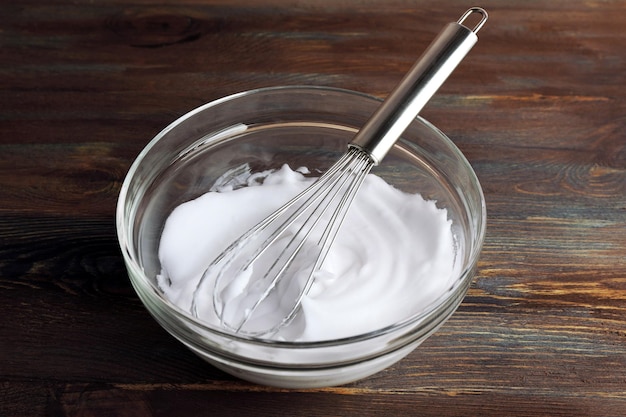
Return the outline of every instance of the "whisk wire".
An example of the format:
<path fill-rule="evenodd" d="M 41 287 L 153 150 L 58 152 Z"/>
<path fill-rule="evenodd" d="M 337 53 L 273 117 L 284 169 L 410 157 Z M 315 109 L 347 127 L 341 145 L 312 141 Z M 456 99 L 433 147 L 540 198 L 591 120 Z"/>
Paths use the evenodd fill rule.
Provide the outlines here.
<path fill-rule="evenodd" d="M 210 281 L 209 276 L 214 275 L 214 287 L 218 290 L 213 292 L 213 301 L 214 311 L 223 323 L 223 310 L 224 306 L 220 298 L 222 292 L 219 291 L 221 281 L 226 273 L 230 268 L 238 253 L 251 245 L 259 235 L 282 216 L 297 203 L 309 195 L 304 204 L 312 204 L 323 196 L 315 192 L 327 183 L 331 175 L 339 169 L 339 164 L 335 164 L 326 174 L 321 177 L 313 184 L 245 233 L 230 245 L 214 260 L 204 272 L 194 293 L 198 292 L 203 284 Z M 296 210 L 281 223 L 266 239 L 248 259 L 246 263 L 236 271 L 236 275 L 248 269 L 254 262 L 260 256 L 279 238 L 282 230 L 290 226 L 303 214 Z M 198 315 L 195 293 L 194 295 L 191 310 L 194 315 Z M 347 159 L 347 155 L 343 155 L 340 161 Z"/>
<path fill-rule="evenodd" d="M 347 187 L 348 192 L 343 195 L 333 217 L 326 228 L 320 240 L 320 245 L 323 249 L 320 254 L 320 258 L 316 261 L 315 270 L 322 265 L 335 238 L 351 204 L 362 185 L 363 181 L 373 166 L 373 162 L 368 154 L 355 148 L 351 148 L 349 152 L 354 154 L 355 159 L 354 166 L 350 165 L 347 167 L 351 175 L 345 178 L 352 178 L 351 182 Z M 331 242 L 328 244 L 325 242 Z"/>
<path fill-rule="evenodd" d="M 295 302 L 296 308 L 292 309 L 282 322 L 272 330 L 280 328 L 290 322 L 297 312 L 303 298 L 309 291 L 314 281 L 315 274 L 322 266 L 339 231 L 351 204 L 362 185 L 365 178 L 373 166 L 373 162 L 368 155 L 358 150 L 360 154 L 358 162 L 351 173 L 354 173 L 352 180 L 348 187 L 349 193 L 343 194 L 341 200 L 326 227 L 318 244 L 321 249 L 316 259 L 315 263 L 307 280 Z"/>
<path fill-rule="evenodd" d="M 368 154 L 356 148 L 351 148 L 335 164 L 310 186 L 255 226 L 230 245 L 221 255 L 214 260 L 204 272 L 195 292 L 201 291 L 207 282 L 213 282 L 213 308 L 222 325 L 238 332 L 249 333 L 242 330 L 257 309 L 270 295 L 280 280 L 288 271 L 324 214 L 334 207 L 334 211 L 317 244 L 319 250 L 315 259 L 305 271 L 306 278 L 298 293 L 294 306 L 279 324 L 261 333 L 270 333 L 292 320 L 303 297 L 310 289 L 315 271 L 321 266 L 335 237 L 353 199 L 373 163 Z M 229 303 L 224 298 L 224 292 L 232 282 L 245 275 L 266 252 L 270 247 L 275 248 L 278 240 L 284 237 L 285 231 L 292 229 L 295 223 L 306 214 L 308 215 L 304 222 L 293 235 L 260 279 L 251 280 L 257 284 L 265 282 L 265 288 L 260 296 L 250 308 L 238 309 L 243 312 L 243 317 L 237 323 L 229 322 L 225 313 L 225 309 Z M 193 315 L 198 315 L 196 299 L 194 294 L 191 311 Z M 244 257 L 240 255 L 251 247 L 256 249 Z M 266 283 L 268 276 L 272 278 L 270 282 Z M 263 240 L 261 246 L 255 243 Z M 340 196 L 339 203 L 334 201 Z M 229 281 L 223 283 L 227 276 Z"/>
<path fill-rule="evenodd" d="M 298 293 L 296 300 L 289 312 L 274 328 L 264 331 L 263 333 L 271 332 L 291 321 L 296 312 L 302 298 L 308 291 L 312 285 L 314 274 L 322 265 L 330 246 L 340 227 L 349 206 L 369 169 L 363 172 L 363 165 L 371 161 L 366 153 L 353 149 L 318 180 L 319 188 L 324 187 L 319 193 L 314 188 L 315 193 L 305 198 L 308 193 L 302 193 L 290 201 L 287 206 L 295 211 L 288 215 L 286 220 L 276 227 L 264 243 L 264 249 L 275 243 L 299 219 L 308 214 L 274 260 L 271 265 L 257 282 L 264 282 L 271 278 L 264 290 L 251 307 L 243 310 L 243 316 L 237 324 L 226 323 L 239 333 L 259 307 L 275 289 L 276 285 L 289 271 L 301 254 L 303 248 L 326 214 L 333 209 L 332 214 L 319 240 L 315 246 L 317 253 L 315 260 L 303 268 L 300 263 L 297 272 L 306 278 Z M 259 249 L 237 273 L 240 273 L 258 261 L 265 251 Z M 287 212 L 283 209 L 282 214 Z"/>
<path fill-rule="evenodd" d="M 320 269 L 337 234 L 352 202 L 362 184 L 365 177 L 372 167 L 373 162 L 366 153 L 356 149 L 351 149 L 347 158 L 339 164 L 324 178 L 323 185 L 328 186 L 322 194 L 318 205 L 309 210 L 312 206 L 311 197 L 297 207 L 298 217 L 302 217 L 305 213 L 310 213 L 261 279 L 264 280 L 271 276 L 272 280 L 251 308 L 246 311 L 243 318 L 235 328 L 239 332 L 262 303 L 268 298 L 278 282 L 285 276 L 300 254 L 303 247 L 326 213 L 333 209 L 332 214 L 324 229 L 316 246 L 318 250 L 314 263 L 309 264 L 308 268 L 303 270 L 306 277 L 293 303 L 293 307 L 277 325 L 270 329 L 263 331 L 263 333 L 271 333 L 289 323 L 297 312 L 303 297 L 308 293 L 314 280 L 315 272 Z M 284 232 L 285 228 L 279 227 L 274 234 L 280 234 Z M 251 261 L 257 262 L 258 258 Z M 334 203 L 339 198 L 338 202 Z"/>

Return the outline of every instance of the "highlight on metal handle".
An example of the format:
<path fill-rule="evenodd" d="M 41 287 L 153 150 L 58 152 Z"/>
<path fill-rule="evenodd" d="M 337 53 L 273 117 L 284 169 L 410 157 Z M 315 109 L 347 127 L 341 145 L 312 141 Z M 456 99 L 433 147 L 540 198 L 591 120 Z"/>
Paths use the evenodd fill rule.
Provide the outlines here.
<path fill-rule="evenodd" d="M 446 25 L 384 102 L 357 133 L 348 146 L 357 148 L 369 154 L 375 165 L 378 165 L 404 131 L 417 116 L 422 109 L 478 40 L 476 33 L 483 25 L 487 18 L 486 12 L 481 8 L 476 7 L 470 9 L 463 14 L 458 22 L 452 22 Z M 461 24 L 473 13 L 481 14 L 482 18 L 473 30 Z"/>
<path fill-rule="evenodd" d="M 472 7 L 465 12 L 460 18 L 457 22 L 458 24 L 462 24 L 470 15 L 476 13 L 482 15 L 481 19 L 472 30 L 472 32 L 477 33 L 483 26 L 487 20 L 488 16 L 487 12 L 483 8 L 477 7 Z"/>

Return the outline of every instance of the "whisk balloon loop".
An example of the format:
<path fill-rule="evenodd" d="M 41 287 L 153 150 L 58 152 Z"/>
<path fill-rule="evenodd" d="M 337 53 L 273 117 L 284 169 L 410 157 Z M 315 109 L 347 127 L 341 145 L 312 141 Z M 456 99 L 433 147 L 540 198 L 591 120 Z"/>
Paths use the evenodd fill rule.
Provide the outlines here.
<path fill-rule="evenodd" d="M 299 305 L 302 298 L 309 290 L 326 257 L 353 200 L 374 163 L 368 154 L 356 148 L 352 148 L 314 183 L 247 232 L 225 250 L 205 271 L 195 292 L 204 291 L 209 282 L 213 285 L 213 311 L 220 319 L 221 325 L 234 331 L 250 335 L 271 334 L 290 322 L 297 313 L 297 308 L 289 307 L 281 321 L 272 327 L 256 330 L 244 327 L 276 288 L 283 277 L 295 275 L 292 270 L 297 269 L 297 275 L 303 279 L 287 281 L 292 285 L 279 293 L 289 292 L 295 306 Z M 255 274 L 254 270 L 259 264 L 268 265 L 261 274 Z M 192 313 L 197 316 L 196 295 L 192 302 Z M 246 294 L 255 301 L 251 304 L 241 295 Z M 262 287 L 263 291 L 255 291 L 255 287 Z M 253 287 L 249 288 L 251 280 Z"/>
<path fill-rule="evenodd" d="M 218 317 L 223 327 L 244 335 L 257 336 L 270 336 L 291 322 L 297 315 L 303 299 L 319 274 L 347 213 L 365 178 L 373 166 L 379 164 L 421 110 L 478 40 L 476 35 L 487 19 L 487 14 L 483 9 L 474 7 L 464 13 L 458 21 L 448 24 L 436 38 L 390 95 L 355 136 L 344 155 L 314 183 L 235 241 L 219 256 L 205 270 L 194 293 L 191 311 L 197 317 L 201 316 L 197 302 L 198 294 L 212 290 L 212 313 Z M 472 30 L 462 24 L 471 14 L 478 14 L 482 17 Z"/>

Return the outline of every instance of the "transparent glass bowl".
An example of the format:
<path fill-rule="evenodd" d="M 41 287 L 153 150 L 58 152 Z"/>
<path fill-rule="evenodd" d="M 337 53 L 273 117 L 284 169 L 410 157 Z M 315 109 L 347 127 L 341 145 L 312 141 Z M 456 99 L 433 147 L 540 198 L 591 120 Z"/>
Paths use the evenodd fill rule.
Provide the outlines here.
<path fill-rule="evenodd" d="M 204 105 L 179 118 L 156 136 L 140 154 L 130 169 L 121 189 L 117 211 L 117 232 L 125 263 L 133 286 L 148 310 L 165 329 L 194 352 L 215 366 L 237 377 L 261 384 L 292 388 L 307 388 L 340 385 L 369 376 L 395 363 L 414 349 L 444 323 L 460 304 L 470 285 L 485 235 L 486 212 L 482 190 L 474 172 L 460 151 L 442 132 L 422 118 L 416 119 L 380 165 L 372 171 L 395 187 L 409 193 L 419 193 L 448 210 L 457 246 L 456 261 L 461 263 L 461 272 L 447 292 L 416 315 L 390 326 L 349 338 L 316 342 L 290 342 L 261 340 L 235 334 L 203 323 L 167 300 L 157 286 L 155 278 L 160 271 L 158 252 L 159 240 L 167 217 L 176 206 L 204 194 L 224 172 L 248 162 L 254 172 L 279 167 L 286 163 L 293 167 L 306 166 L 312 171 L 328 169 L 345 151 L 347 143 L 381 103 L 378 99 L 352 91 L 320 87 L 299 86 L 259 89 L 229 96 Z"/>

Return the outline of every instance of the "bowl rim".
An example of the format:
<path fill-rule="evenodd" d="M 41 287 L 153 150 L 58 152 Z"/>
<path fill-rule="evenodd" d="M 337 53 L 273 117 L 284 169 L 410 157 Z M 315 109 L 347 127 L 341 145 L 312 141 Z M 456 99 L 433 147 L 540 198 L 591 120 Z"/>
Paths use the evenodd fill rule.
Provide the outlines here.
<path fill-rule="evenodd" d="M 127 172 L 119 192 L 116 210 L 116 227 L 118 240 L 126 267 L 132 269 L 135 274 L 128 274 L 132 285 L 137 286 L 133 275 L 140 276 L 143 282 L 149 286 L 159 303 L 163 305 L 180 319 L 190 321 L 204 331 L 242 342 L 284 348 L 315 348 L 342 345 L 370 340 L 416 324 L 428 319 L 430 315 L 447 305 L 448 295 L 458 290 L 467 292 L 485 240 L 487 215 L 484 193 L 474 170 L 464 155 L 449 137 L 438 128 L 419 114 L 415 119 L 444 140 L 466 168 L 477 188 L 481 204 L 481 215 L 478 223 L 476 244 L 469 255 L 473 261 L 460 271 L 452 286 L 444 293 L 431 302 L 428 309 L 418 314 L 410 316 L 401 321 L 361 334 L 341 338 L 317 341 L 291 341 L 268 339 L 236 333 L 210 324 L 199 319 L 164 297 L 161 291 L 151 279 L 147 277 L 135 256 L 131 253 L 128 236 L 131 234 L 124 222 L 126 215 L 125 204 L 133 177 L 148 154 L 165 135 L 189 118 L 210 108 L 248 96 L 276 92 L 296 93 L 305 90 L 357 97 L 382 103 L 382 98 L 361 92 L 343 88 L 313 85 L 280 85 L 247 90 L 224 96 L 201 105 L 183 114 L 170 123 L 152 138 L 136 157 Z"/>

